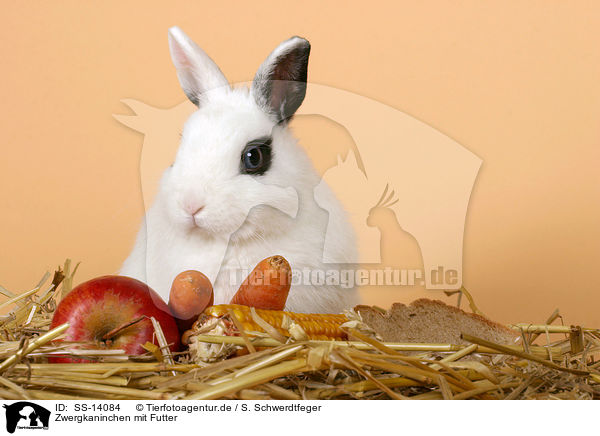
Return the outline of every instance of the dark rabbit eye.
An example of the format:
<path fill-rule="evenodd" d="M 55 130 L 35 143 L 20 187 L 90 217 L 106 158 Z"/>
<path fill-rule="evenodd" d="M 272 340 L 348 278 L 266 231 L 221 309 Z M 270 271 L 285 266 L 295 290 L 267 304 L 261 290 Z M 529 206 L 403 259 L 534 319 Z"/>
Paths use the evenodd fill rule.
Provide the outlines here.
<path fill-rule="evenodd" d="M 246 145 L 241 156 L 241 174 L 262 175 L 269 169 L 271 162 L 271 137 L 267 138 L 264 138 L 253 140 Z"/>

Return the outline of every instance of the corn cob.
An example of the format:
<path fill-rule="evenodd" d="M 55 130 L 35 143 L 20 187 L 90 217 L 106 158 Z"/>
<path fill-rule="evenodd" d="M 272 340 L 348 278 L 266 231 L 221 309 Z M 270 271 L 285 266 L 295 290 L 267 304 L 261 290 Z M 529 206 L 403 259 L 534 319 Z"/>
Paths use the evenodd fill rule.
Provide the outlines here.
<path fill-rule="evenodd" d="M 300 326 L 311 340 L 346 340 L 346 334 L 339 328 L 343 323 L 348 322 L 346 316 L 339 314 L 307 314 L 273 310 L 255 309 L 258 316 L 276 329 L 280 333 L 285 336 L 290 336 L 290 334 L 283 324 L 284 315 L 288 317 L 294 323 Z M 228 304 L 210 306 L 204 311 L 204 315 L 215 318 L 221 318 L 229 315 L 229 311 L 231 310 L 246 332 L 258 331 L 263 332 L 265 331 L 253 320 L 250 307 L 247 306 Z"/>

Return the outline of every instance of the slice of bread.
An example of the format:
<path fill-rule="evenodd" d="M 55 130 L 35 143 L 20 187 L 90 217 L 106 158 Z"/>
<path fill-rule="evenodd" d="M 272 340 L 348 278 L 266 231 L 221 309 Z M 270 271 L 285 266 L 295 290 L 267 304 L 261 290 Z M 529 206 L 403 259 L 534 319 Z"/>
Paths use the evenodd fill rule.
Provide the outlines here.
<path fill-rule="evenodd" d="M 370 327 L 387 342 L 439 343 L 454 344 L 468 344 L 461 337 L 461 332 L 501 344 L 513 344 L 518 336 L 516 332 L 501 324 L 491 321 L 484 317 L 476 314 L 466 312 L 456 307 L 448 305 L 439 300 L 419 299 L 407 305 L 395 302 L 387 312 L 368 306 L 356 306 L 354 310 L 359 313 L 364 323 Z"/>

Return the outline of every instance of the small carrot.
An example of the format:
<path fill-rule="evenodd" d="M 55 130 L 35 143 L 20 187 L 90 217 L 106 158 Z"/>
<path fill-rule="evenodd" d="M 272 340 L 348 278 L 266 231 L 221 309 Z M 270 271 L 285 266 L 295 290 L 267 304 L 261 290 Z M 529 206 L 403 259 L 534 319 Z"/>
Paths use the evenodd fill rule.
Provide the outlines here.
<path fill-rule="evenodd" d="M 181 331 L 188 329 L 198 316 L 207 307 L 212 305 L 214 301 L 213 287 L 209 279 L 203 273 L 193 270 L 188 270 L 177 275 L 174 280 L 170 291 L 169 300 L 169 307 L 173 315 L 177 320 L 178 325 Z"/>
<path fill-rule="evenodd" d="M 276 255 L 265 259 L 260 262 L 249 275 L 242 284 L 237 292 L 231 300 L 230 304 L 239 304 L 254 307 L 260 309 L 282 310 L 284 309 L 291 285 L 291 268 L 284 256 Z"/>

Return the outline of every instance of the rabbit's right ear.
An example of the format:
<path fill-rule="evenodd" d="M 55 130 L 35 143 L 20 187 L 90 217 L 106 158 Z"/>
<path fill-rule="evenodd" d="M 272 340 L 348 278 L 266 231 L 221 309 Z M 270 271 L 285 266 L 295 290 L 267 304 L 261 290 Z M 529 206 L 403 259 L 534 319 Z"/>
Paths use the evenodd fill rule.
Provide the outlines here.
<path fill-rule="evenodd" d="M 175 26 L 169 29 L 169 46 L 172 60 L 176 68 L 178 78 L 183 90 L 192 103 L 199 106 L 203 94 L 207 91 L 221 87 L 229 86 L 229 83 L 219 68 L 209 56 L 183 32 L 180 28 Z"/>

